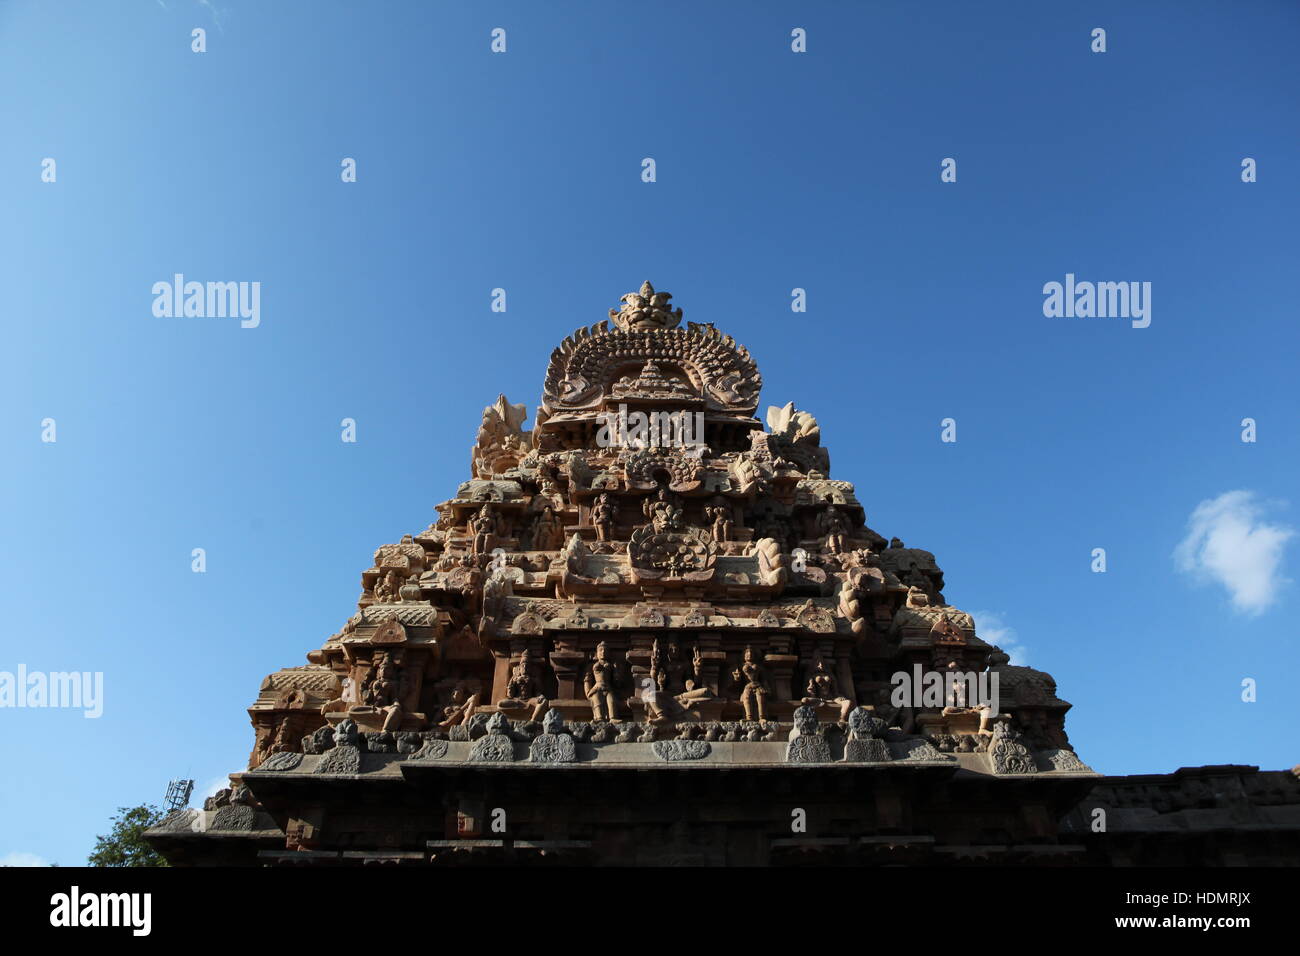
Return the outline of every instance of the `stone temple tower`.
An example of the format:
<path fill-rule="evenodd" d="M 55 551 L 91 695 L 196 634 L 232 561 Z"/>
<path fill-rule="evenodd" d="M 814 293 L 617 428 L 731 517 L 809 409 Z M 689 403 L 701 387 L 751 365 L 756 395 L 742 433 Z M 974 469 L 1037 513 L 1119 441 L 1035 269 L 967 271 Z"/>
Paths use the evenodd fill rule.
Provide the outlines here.
<path fill-rule="evenodd" d="M 1098 781 L 1068 743 L 1063 701 L 1050 674 L 1009 664 L 1008 656 L 980 639 L 970 616 L 944 600 L 944 576 L 932 553 L 873 530 L 852 483 L 835 478 L 816 418 L 786 403 L 758 417 L 761 377 L 750 352 L 711 323 L 693 323 L 647 282 L 604 319 L 565 338 L 550 356 L 531 431 L 526 407 L 501 397 L 485 409 L 470 451 L 470 474 L 425 528 L 376 550 L 351 617 L 300 665 L 267 676 L 249 712 L 255 734 L 248 767 L 201 810 L 182 811 L 151 831 L 151 839 L 175 862 L 405 863 L 558 858 L 594 862 L 769 863 L 805 858 L 879 862 L 923 862 L 1004 851 L 1001 859 L 1077 854 L 1081 846 L 1059 824 Z M 792 807 L 806 813 L 807 827 L 791 830 Z"/>

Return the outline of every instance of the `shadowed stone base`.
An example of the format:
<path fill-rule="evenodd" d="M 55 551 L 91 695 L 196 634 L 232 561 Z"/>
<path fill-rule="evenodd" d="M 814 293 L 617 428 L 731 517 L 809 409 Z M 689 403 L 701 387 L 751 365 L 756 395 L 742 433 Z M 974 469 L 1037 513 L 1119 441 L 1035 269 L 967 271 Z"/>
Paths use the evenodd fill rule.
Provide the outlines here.
<path fill-rule="evenodd" d="M 424 760 L 435 760 L 443 758 L 448 750 L 448 741 L 436 738 L 425 741 L 422 747 L 408 759 L 415 761 Z"/>
<path fill-rule="evenodd" d="M 315 769 L 313 773 L 322 774 L 355 774 L 360 772 L 361 760 L 361 750 L 354 745 L 340 744 L 331 749 L 324 755 Z"/>
<path fill-rule="evenodd" d="M 572 736 L 568 734 L 543 733 L 538 735 L 530 744 L 530 761 L 539 763 L 548 762 L 573 762 L 576 758 L 576 748 Z"/>
<path fill-rule="evenodd" d="M 271 755 L 260 764 L 255 771 L 291 771 L 300 765 L 303 758 L 301 754 L 290 752 L 279 752 Z"/>
<path fill-rule="evenodd" d="M 788 743 L 786 753 L 786 763 L 816 763 L 831 762 L 832 758 L 829 745 L 825 737 L 817 734 L 805 734 L 793 738 Z"/>
<path fill-rule="evenodd" d="M 490 734 L 476 741 L 470 750 L 469 759 L 476 762 L 508 762 L 514 760 L 514 748 L 512 739 L 504 734 Z"/>
<path fill-rule="evenodd" d="M 892 753 L 884 740 L 873 738 L 869 739 L 850 739 L 845 742 L 845 748 L 844 761 L 853 762 L 877 762 L 893 760 Z"/>
<path fill-rule="evenodd" d="M 655 741 L 652 746 L 657 756 L 664 761 L 698 760 L 708 756 L 712 749 L 709 743 L 705 741 L 673 739 L 674 740 Z"/>

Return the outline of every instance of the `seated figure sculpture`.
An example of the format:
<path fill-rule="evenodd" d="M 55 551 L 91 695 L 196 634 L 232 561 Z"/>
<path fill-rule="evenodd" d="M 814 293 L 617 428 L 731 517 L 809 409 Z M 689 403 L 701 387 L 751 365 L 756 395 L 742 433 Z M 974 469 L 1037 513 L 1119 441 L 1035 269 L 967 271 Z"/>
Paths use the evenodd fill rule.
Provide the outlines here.
<path fill-rule="evenodd" d="M 507 685 L 507 697 L 498 702 L 498 708 L 502 710 L 518 710 L 527 707 L 533 708 L 529 720 L 537 721 L 547 712 L 549 705 L 547 698 L 540 693 L 537 680 L 534 675 L 534 662 L 530 654 L 525 653 L 516 664 L 511 673 L 511 677 Z"/>
<path fill-rule="evenodd" d="M 810 671 L 809 680 L 801 703 L 815 707 L 834 706 L 838 708 L 840 722 L 846 722 L 853 705 L 851 699 L 842 695 L 836 677 L 829 669 L 820 650 L 815 652 Z"/>
<path fill-rule="evenodd" d="M 444 730 L 468 722 L 478 706 L 479 693 L 470 693 L 464 681 L 458 681 L 453 688 L 449 704 L 442 711 L 443 719 L 438 723 L 438 727 Z"/>
<path fill-rule="evenodd" d="M 642 695 L 651 720 L 659 722 L 676 719 L 685 715 L 691 705 L 699 701 L 712 699 L 716 696 L 702 679 L 702 658 L 696 646 L 689 666 L 682 658 L 680 644 L 674 640 L 669 642 L 666 655 L 656 638 L 652 649 L 649 686 Z"/>

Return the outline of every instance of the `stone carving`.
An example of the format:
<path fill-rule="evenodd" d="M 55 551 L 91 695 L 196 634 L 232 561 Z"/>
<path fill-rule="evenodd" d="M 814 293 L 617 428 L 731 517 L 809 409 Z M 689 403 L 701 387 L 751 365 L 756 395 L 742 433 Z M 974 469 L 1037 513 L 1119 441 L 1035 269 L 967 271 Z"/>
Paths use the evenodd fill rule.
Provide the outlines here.
<path fill-rule="evenodd" d="M 839 721 L 846 721 L 853 704 L 851 699 L 841 694 L 838 681 L 826 663 L 820 649 L 815 654 L 809 672 L 809 676 L 802 702 L 805 706 L 820 707 L 829 706 L 837 709 Z"/>
<path fill-rule="evenodd" d="M 627 551 L 634 581 L 679 580 L 689 582 L 702 582 L 713 577 L 718 549 L 711 536 L 701 530 L 690 528 L 675 530 L 670 528 L 660 531 L 655 530 L 656 525 L 647 525 L 634 530 L 628 542 Z"/>
<path fill-rule="evenodd" d="M 609 313 L 611 319 L 619 329 L 625 332 L 644 329 L 670 329 L 678 326 L 682 318 L 681 308 L 674 310 L 667 306 L 672 294 L 656 291 L 647 280 L 636 293 L 628 293 L 621 297 L 622 306 L 619 310 L 611 309 Z"/>
<path fill-rule="evenodd" d="M 711 745 L 705 740 L 696 740 L 673 739 L 654 741 L 652 745 L 655 754 L 662 760 L 671 762 L 676 761 L 699 760 L 708 756 L 711 751 Z"/>
<path fill-rule="evenodd" d="M 360 740 L 356 725 L 351 719 L 344 719 L 334 728 L 333 737 L 334 745 L 319 761 L 313 773 L 319 774 L 356 774 L 360 772 L 361 757 Z"/>
<path fill-rule="evenodd" d="M 747 350 L 709 324 L 688 323 L 688 329 L 642 326 L 634 327 L 630 312 L 625 329 L 615 320 L 618 331 L 611 333 L 607 321 L 575 331 L 552 354 L 543 391 L 543 408 L 548 411 L 597 407 L 630 363 L 643 366 L 646 358 L 652 355 L 661 365 L 680 369 L 685 379 L 690 381 L 709 409 L 751 415 L 757 406 L 762 377 Z"/>
<path fill-rule="evenodd" d="M 532 430 L 523 429 L 530 410 L 501 396 L 483 411 L 467 476 L 424 531 L 380 547 L 364 570 L 355 613 L 298 667 L 269 676 L 249 712 L 256 733 L 249 765 L 270 774 L 308 765 L 320 774 L 356 774 L 392 761 L 361 759 L 364 752 L 432 762 L 471 750 L 476 762 L 527 762 L 573 764 L 567 772 L 586 772 L 577 750 L 651 743 L 657 746 L 619 753 L 620 762 L 683 760 L 697 773 L 714 741 L 735 746 L 738 760 L 780 760 L 780 748 L 749 746 L 782 740 L 792 762 L 952 762 L 951 754 L 989 753 L 989 761 L 962 759 L 969 772 L 1032 773 L 1034 764 L 1063 773 L 1087 772 L 1064 736 L 1065 702 L 1049 674 L 1011 665 L 1007 655 L 981 640 L 969 615 L 944 601 L 944 575 L 933 554 L 873 531 L 852 483 L 832 478 L 817 419 L 791 404 L 767 408 L 766 429 L 758 420 L 761 378 L 750 352 L 710 324 L 687 322 L 668 296 L 647 283 L 609 316 L 566 337 L 551 356 Z M 1002 715 L 974 712 L 965 698 L 893 705 L 887 681 L 916 665 L 998 675 Z M 661 422 L 692 421 L 687 445 L 602 441 L 609 417 L 634 411 Z M 290 844 L 307 846 L 310 825 L 294 823 Z"/>
<path fill-rule="evenodd" d="M 301 754 L 290 752 L 279 752 L 273 754 L 259 765 L 254 772 L 285 772 L 295 770 L 301 763 L 303 758 Z"/>
<path fill-rule="evenodd" d="M 423 741 L 422 746 L 407 759 L 414 761 L 442 759 L 447 754 L 449 747 L 448 741 L 440 738 L 428 738 Z"/>
<path fill-rule="evenodd" d="M 746 721 L 763 721 L 765 717 L 765 701 L 771 690 L 764 667 L 752 647 L 745 647 L 742 665 L 732 673 L 733 683 L 740 687 L 739 699 L 743 707 Z"/>
<path fill-rule="evenodd" d="M 442 718 L 438 725 L 442 729 L 447 730 L 455 726 L 467 724 L 475 712 L 478 705 L 479 694 L 470 692 L 468 685 L 463 682 L 457 682 L 452 689 L 450 701 L 442 710 Z"/>
<path fill-rule="evenodd" d="M 525 652 L 519 659 L 511 673 L 511 677 L 507 685 L 507 697 L 497 702 L 500 710 L 516 710 L 531 708 L 530 720 L 540 720 L 550 704 L 545 697 L 541 695 L 539 685 L 534 673 L 535 663 L 529 653 Z"/>
<path fill-rule="evenodd" d="M 765 586 L 779 589 L 784 586 L 789 579 L 789 562 L 777 539 L 765 536 L 756 543 L 756 550 L 760 583 Z"/>
<path fill-rule="evenodd" d="M 470 520 L 469 527 L 473 536 L 472 543 L 472 553 L 477 554 L 485 554 L 490 552 L 496 547 L 497 537 L 501 532 L 501 523 L 498 515 L 494 512 L 490 503 L 484 503 L 474 518 Z"/>
<path fill-rule="evenodd" d="M 514 760 L 514 745 L 509 722 L 501 712 L 493 714 L 487 721 L 486 726 L 487 733 L 474 742 L 470 750 L 469 760 L 473 762 L 505 762 Z"/>
<path fill-rule="evenodd" d="M 607 541 L 612 540 L 614 522 L 617 514 L 617 507 L 607 493 L 602 493 L 598 498 L 592 509 L 592 523 L 599 541 Z"/>
<path fill-rule="evenodd" d="M 657 638 L 652 647 L 648 686 L 641 696 L 653 721 L 660 722 L 675 720 L 701 701 L 712 700 L 716 696 L 704 681 L 702 659 L 697 646 L 689 663 L 685 660 L 679 642 L 670 640 L 665 651 Z"/>
<path fill-rule="evenodd" d="M 911 761 L 943 761 L 952 759 L 939 752 L 929 741 L 922 739 L 908 739 L 901 744 L 905 754 L 904 759 Z"/>
<path fill-rule="evenodd" d="M 511 405 L 502 393 L 494 404 L 485 408 L 475 445 L 471 451 L 471 471 L 476 478 L 488 479 L 518 465 L 527 453 L 527 447 L 531 442 L 531 435 L 520 427 L 528 415 L 523 404 Z"/>
<path fill-rule="evenodd" d="M 994 773 L 999 774 L 1030 774 L 1037 772 L 1037 766 L 1031 751 L 1020 741 L 1020 735 L 1011 729 L 1007 722 L 998 722 L 994 727 L 992 740 L 988 750 Z"/>
<path fill-rule="evenodd" d="M 732 540 L 734 525 L 734 515 L 731 507 L 722 497 L 716 497 L 710 506 L 705 508 L 705 515 L 711 522 L 711 534 L 716 542 L 728 542 Z"/>
<path fill-rule="evenodd" d="M 849 735 L 845 741 L 844 761 L 849 762 L 877 762 L 893 760 L 892 754 L 886 742 L 879 737 L 886 729 L 884 720 L 873 716 L 865 708 L 859 707 L 851 711 L 848 716 Z"/>
<path fill-rule="evenodd" d="M 1041 751 L 1039 755 L 1046 761 L 1050 770 L 1062 772 L 1078 772 L 1089 773 L 1094 772 L 1092 768 L 1082 762 L 1072 750 L 1064 749 L 1052 749 Z"/>
<path fill-rule="evenodd" d="M 847 550 L 847 543 L 852 530 L 850 522 L 828 496 L 825 508 L 818 518 L 818 525 L 825 537 L 824 547 L 827 552 L 834 555 L 840 554 Z"/>
<path fill-rule="evenodd" d="M 617 689 L 621 682 L 621 677 L 617 665 L 607 657 L 607 644 L 602 641 L 597 646 L 594 657 L 584 678 L 584 694 L 593 709 L 593 720 L 612 720 L 618 717 Z"/>
<path fill-rule="evenodd" d="M 832 758 L 829 743 L 820 729 L 815 707 L 804 704 L 794 711 L 794 727 L 789 734 L 785 759 L 787 763 L 817 763 L 830 762 Z"/>
<path fill-rule="evenodd" d="M 562 714 L 555 710 L 548 710 L 542 720 L 542 733 L 533 739 L 530 745 L 530 761 L 540 763 L 571 762 L 576 760 L 576 749 L 573 737 L 566 729 Z"/>
<path fill-rule="evenodd" d="M 538 551 L 557 551 L 564 547 L 564 527 L 562 519 L 555 512 L 552 506 L 548 502 L 534 519 L 531 529 L 531 539 L 532 549 Z"/>
<path fill-rule="evenodd" d="M 366 705 L 378 708 L 386 707 L 395 702 L 400 684 L 400 668 L 398 662 L 390 655 L 383 652 L 376 654 L 373 671 L 362 691 L 362 698 Z"/>
<path fill-rule="evenodd" d="M 307 754 L 321 754 L 332 748 L 334 741 L 332 728 L 326 725 L 319 728 L 311 734 L 304 736 L 301 741 L 302 753 Z"/>
<path fill-rule="evenodd" d="M 815 419 L 808 413 L 796 410 L 792 402 L 782 407 L 770 406 L 767 412 L 767 422 L 770 430 L 769 445 L 781 459 L 788 460 L 806 472 L 826 476 L 829 472 L 829 453 L 820 447 L 820 429 Z"/>

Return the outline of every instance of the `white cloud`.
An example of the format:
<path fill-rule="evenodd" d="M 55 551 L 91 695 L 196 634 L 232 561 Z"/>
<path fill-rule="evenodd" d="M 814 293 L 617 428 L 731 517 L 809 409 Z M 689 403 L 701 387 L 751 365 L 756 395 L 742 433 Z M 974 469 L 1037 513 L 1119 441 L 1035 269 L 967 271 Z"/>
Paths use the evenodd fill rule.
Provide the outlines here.
<path fill-rule="evenodd" d="M 49 867 L 50 863 L 35 854 L 23 852 L 10 852 L 0 857 L 0 867 Z"/>
<path fill-rule="evenodd" d="M 1292 527 L 1276 524 L 1266 524 L 1261 519 L 1265 508 L 1251 491 L 1236 489 L 1199 503 L 1189 518 L 1187 534 L 1174 550 L 1174 558 L 1179 569 L 1203 579 L 1217 582 L 1230 593 L 1234 607 L 1250 615 L 1260 614 L 1274 603 L 1281 588 L 1290 582 L 1282 576 L 1281 565 L 1285 544 L 1296 533 Z"/>
<path fill-rule="evenodd" d="M 987 643 L 999 646 L 1010 658 L 1010 664 L 1018 666 L 1027 666 L 1026 648 L 1020 643 L 1016 630 L 1009 626 L 1000 613 L 989 611 L 972 611 L 971 615 L 976 624 L 976 635 Z"/>
<path fill-rule="evenodd" d="M 210 0 L 196 0 L 199 6 L 207 8 L 212 17 L 214 23 L 220 31 L 224 33 L 224 26 L 222 21 L 228 13 L 228 9 L 216 7 Z"/>

